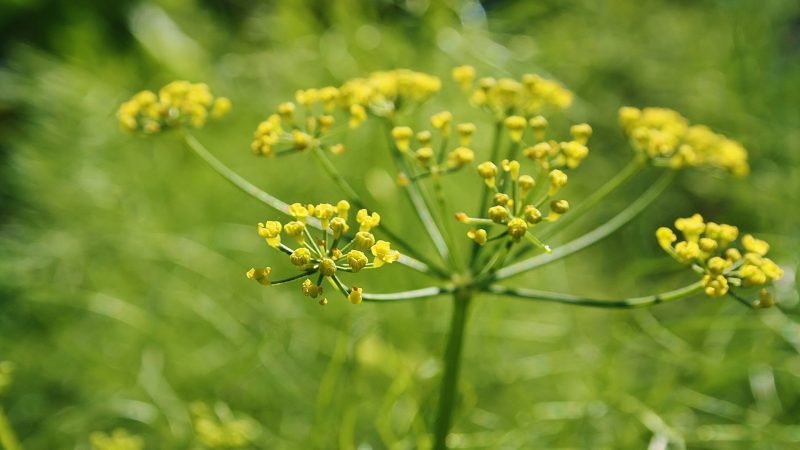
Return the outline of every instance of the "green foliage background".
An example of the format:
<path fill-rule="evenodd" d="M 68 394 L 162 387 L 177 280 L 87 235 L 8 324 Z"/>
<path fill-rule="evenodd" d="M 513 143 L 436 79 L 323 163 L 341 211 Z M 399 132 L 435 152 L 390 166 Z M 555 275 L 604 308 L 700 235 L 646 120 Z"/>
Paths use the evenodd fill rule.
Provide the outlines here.
<path fill-rule="evenodd" d="M 209 125 L 198 134 L 221 159 L 270 192 L 289 201 L 334 201 L 340 195 L 309 159 L 254 160 L 247 147 L 256 124 L 297 89 L 333 83 L 377 69 L 404 67 L 431 72 L 448 81 L 450 67 L 469 62 L 482 74 L 500 76 L 536 72 L 559 79 L 579 97 L 558 124 L 587 120 L 595 128 L 590 157 L 572 179 L 565 196 L 575 203 L 626 164 L 631 154 L 616 124 L 616 109 L 623 105 L 670 107 L 746 144 L 754 172 L 746 179 L 715 178 L 698 171 L 683 172 L 670 192 L 619 233 L 587 251 L 515 281 L 521 285 L 611 298 L 670 289 L 693 278 L 656 249 L 654 229 L 695 211 L 767 238 L 787 275 L 776 288 L 783 308 L 755 313 L 727 300 L 696 299 L 636 312 L 596 311 L 486 297 L 477 300 L 468 329 L 461 394 L 451 445 L 457 448 L 608 448 L 787 449 L 800 447 L 800 317 L 795 280 L 798 263 L 800 174 L 800 6 L 794 1 L 485 1 L 286 1 L 264 2 L 195 0 L 121 1 L 14 0 L 0 4 L 2 47 L 0 57 L 0 359 L 16 363 L 15 383 L 1 402 L 24 446 L 30 449 L 88 448 L 88 434 L 122 427 L 142 436 L 151 449 L 203 448 L 193 435 L 187 407 L 193 401 L 224 405 L 259 422 L 261 433 L 251 448 L 415 448 L 423 445 L 434 403 L 450 303 L 443 299 L 420 303 L 352 306 L 338 299 L 323 309 L 290 287 L 265 289 L 243 278 L 246 267 L 279 263 L 254 232 L 254 224 L 273 214 L 225 183 L 184 149 L 176 137 L 134 138 L 120 133 L 114 117 L 116 106 L 134 92 L 179 78 L 210 83 L 214 92 L 232 98 L 235 110 L 227 120 Z M 393 184 L 380 131 L 368 127 L 347 138 L 348 151 L 336 163 L 383 206 L 385 220 L 422 235 Z M 394 264 L 365 286 L 386 291 L 421 286 L 427 281 Z M 626 205 L 652 178 L 644 176 L 583 222 L 585 230 Z M 451 178 L 452 203 L 473 210 L 476 176 L 468 172 Z M 447 106 L 459 117 L 479 117 L 451 87 L 426 107 L 432 112 Z M 490 127 L 484 122 L 477 135 L 487 142 Z"/>

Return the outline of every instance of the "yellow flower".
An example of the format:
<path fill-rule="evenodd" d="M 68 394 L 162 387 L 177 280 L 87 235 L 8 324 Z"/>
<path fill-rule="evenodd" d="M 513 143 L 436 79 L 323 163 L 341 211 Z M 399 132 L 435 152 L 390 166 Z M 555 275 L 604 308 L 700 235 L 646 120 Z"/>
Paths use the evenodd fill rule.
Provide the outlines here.
<path fill-rule="evenodd" d="M 489 208 L 488 212 L 488 216 L 493 222 L 498 223 L 504 223 L 508 219 L 509 215 L 508 209 L 503 206 L 497 205 Z"/>
<path fill-rule="evenodd" d="M 583 145 L 587 143 L 589 138 L 592 134 L 592 130 L 591 126 L 585 123 L 574 125 L 570 128 L 570 132 L 575 141 Z"/>
<path fill-rule="evenodd" d="M 251 268 L 246 274 L 247 278 L 255 280 L 261 284 L 265 286 L 269 286 L 270 284 L 269 276 L 272 271 L 272 267 L 267 267 L 263 268 Z"/>
<path fill-rule="evenodd" d="M 523 175 L 518 179 L 518 183 L 522 196 L 525 197 L 535 186 L 535 181 L 532 176 L 527 175 Z"/>
<path fill-rule="evenodd" d="M 390 249 L 390 243 L 383 240 L 379 240 L 371 247 L 371 251 L 374 256 L 374 267 L 381 267 L 385 263 L 393 263 L 399 259 L 400 254 L 398 251 Z"/>
<path fill-rule="evenodd" d="M 692 262 L 700 257 L 700 249 L 697 242 L 687 241 L 680 241 L 675 246 L 675 252 L 680 261 L 687 264 Z"/>
<path fill-rule="evenodd" d="M 310 263 L 311 259 L 311 254 L 309 250 L 304 247 L 300 247 L 295 250 L 290 256 L 290 260 L 292 264 L 296 266 L 301 268 L 305 267 Z"/>
<path fill-rule="evenodd" d="M 351 206 L 350 205 L 346 200 L 340 200 L 336 205 L 338 217 L 342 218 L 346 220 L 348 219 L 349 211 Z"/>
<path fill-rule="evenodd" d="M 364 231 L 360 231 L 356 233 L 355 240 L 355 244 L 357 248 L 362 249 L 367 249 L 371 247 L 375 244 L 375 237 L 371 233 Z"/>
<path fill-rule="evenodd" d="M 470 145 L 473 136 L 476 130 L 476 126 L 472 123 L 461 123 L 457 125 L 456 129 L 459 135 L 460 140 L 459 142 L 461 146 L 466 147 Z"/>
<path fill-rule="evenodd" d="M 482 163 L 477 166 L 477 170 L 479 174 L 484 180 L 488 188 L 494 188 L 495 184 L 495 181 L 498 170 L 497 166 L 491 161 L 487 161 Z"/>
<path fill-rule="evenodd" d="M 508 222 L 507 227 L 509 234 L 513 240 L 517 241 L 526 234 L 528 226 L 526 222 L 519 218 L 514 218 Z"/>
<path fill-rule="evenodd" d="M 704 290 L 705 294 L 711 297 L 717 297 L 725 295 L 729 291 L 729 287 L 727 279 L 721 275 L 711 276 L 713 275 L 704 275 L 703 280 Z"/>
<path fill-rule="evenodd" d="M 334 261 L 330 258 L 323 258 L 319 265 L 319 271 L 321 275 L 329 277 L 334 275 L 336 271 L 336 266 Z"/>
<path fill-rule="evenodd" d="M 398 150 L 404 153 L 408 152 L 410 148 L 410 139 L 413 134 L 412 128 L 405 126 L 400 126 L 393 128 L 391 133 Z"/>
<path fill-rule="evenodd" d="M 308 206 L 298 203 L 294 203 L 289 206 L 288 213 L 295 218 L 299 222 L 305 223 L 306 219 L 310 213 Z"/>
<path fill-rule="evenodd" d="M 540 115 L 534 117 L 529 120 L 529 124 L 534 132 L 534 137 L 539 141 L 543 140 L 545 136 L 545 132 L 548 126 L 548 122 L 546 118 Z"/>
<path fill-rule="evenodd" d="M 462 90 L 468 91 L 472 85 L 474 78 L 475 80 L 476 72 L 473 66 L 468 65 L 464 65 L 453 68 L 452 73 L 452 79 L 458 83 Z"/>
<path fill-rule="evenodd" d="M 448 111 L 443 111 L 438 113 L 431 116 L 431 123 L 434 128 L 438 130 L 444 135 L 449 135 L 450 131 L 450 124 L 452 120 L 452 114 Z"/>
<path fill-rule="evenodd" d="M 550 171 L 548 175 L 550 182 L 550 188 L 547 194 L 551 196 L 556 193 L 563 187 L 567 184 L 568 180 L 568 176 L 562 170 L 555 169 Z"/>
<path fill-rule="evenodd" d="M 277 247 L 281 241 L 280 235 L 282 228 L 281 223 L 276 221 L 268 221 L 265 223 L 258 223 L 258 234 L 265 239 L 268 244 L 273 247 Z"/>
<path fill-rule="evenodd" d="M 296 239 L 300 242 L 304 242 L 305 238 L 305 232 L 304 234 L 305 227 L 305 223 L 298 221 L 292 221 L 285 224 L 284 230 L 288 235 Z"/>
<path fill-rule="evenodd" d="M 504 121 L 506 128 L 509 130 L 510 138 L 513 142 L 520 142 L 522 138 L 527 122 L 524 117 L 518 116 L 509 116 Z"/>
<path fill-rule="evenodd" d="M 224 97 L 218 97 L 214 102 L 211 113 L 212 117 L 216 118 L 220 118 L 226 115 L 232 108 L 232 103 L 228 98 Z"/>
<path fill-rule="evenodd" d="M 326 203 L 323 203 L 316 205 L 313 211 L 314 216 L 319 219 L 321 223 L 323 228 L 327 228 L 329 222 L 334 216 L 338 212 L 337 208 L 330 204 Z"/>
<path fill-rule="evenodd" d="M 435 155 L 433 149 L 430 147 L 421 147 L 415 151 L 415 158 L 419 161 L 422 166 L 428 166 L 428 165 Z"/>
<path fill-rule="evenodd" d="M 543 215 L 539 209 L 532 205 L 527 205 L 523 211 L 523 217 L 528 223 L 533 225 L 538 223 L 542 221 Z"/>
<path fill-rule="evenodd" d="M 754 238 L 751 234 L 747 234 L 742 237 L 742 244 L 745 250 L 749 252 L 755 253 L 763 257 L 768 252 L 770 247 L 768 243 L 765 241 Z"/>
<path fill-rule="evenodd" d="M 677 240 L 677 236 L 675 234 L 670 228 L 666 227 L 659 227 L 656 232 L 656 236 L 659 244 L 663 249 L 667 250 L 672 248 L 672 244 Z"/>
<path fill-rule="evenodd" d="M 519 162 L 515 160 L 501 160 L 501 166 L 504 171 L 509 173 L 511 180 L 515 181 L 518 179 L 520 172 L 520 168 L 521 166 Z"/>
<path fill-rule="evenodd" d="M 458 147 L 449 153 L 448 158 L 448 162 L 451 166 L 456 168 L 460 168 L 470 163 L 474 160 L 474 151 L 466 147 Z"/>
<path fill-rule="evenodd" d="M 367 256 L 362 252 L 358 250 L 349 250 L 347 257 L 347 261 L 349 266 L 354 273 L 359 271 L 367 265 L 368 261 Z"/>
<path fill-rule="evenodd" d="M 353 287 L 350 292 L 348 296 L 348 301 L 349 299 L 350 303 L 356 305 L 361 303 L 362 301 L 363 289 L 358 287 Z"/>
<path fill-rule="evenodd" d="M 356 220 L 360 225 L 360 232 L 369 232 L 373 228 L 378 226 L 381 218 L 379 214 L 376 212 L 371 213 L 370 215 L 366 209 L 362 209 L 357 212 Z"/>
<path fill-rule="evenodd" d="M 304 295 L 311 298 L 315 298 L 323 292 L 322 286 L 318 286 L 313 283 L 310 279 L 306 279 L 302 285 L 302 291 Z"/>
<path fill-rule="evenodd" d="M 709 272 L 714 275 L 720 275 L 732 266 L 732 262 L 726 259 L 716 256 L 709 259 L 707 264 Z"/>
<path fill-rule="evenodd" d="M 697 242 L 700 236 L 705 230 L 705 224 L 703 221 L 703 217 L 699 214 L 695 214 L 690 217 L 676 219 L 675 224 L 675 228 L 682 232 L 686 240 L 692 242 Z"/>
<path fill-rule="evenodd" d="M 488 240 L 487 231 L 483 229 L 472 229 L 467 232 L 467 237 L 480 245 L 484 245 Z"/>
<path fill-rule="evenodd" d="M 356 128 L 367 119 L 367 114 L 365 109 L 362 105 L 358 104 L 354 104 L 350 106 L 350 113 L 349 128 Z"/>
<path fill-rule="evenodd" d="M 416 139 L 421 145 L 426 146 L 431 142 L 432 136 L 431 132 L 427 130 L 422 130 L 424 131 L 419 131 L 416 135 Z"/>
<path fill-rule="evenodd" d="M 349 226 L 346 221 L 346 220 L 340 217 L 336 217 L 331 220 L 329 227 L 334 233 L 335 237 L 340 237 L 344 234 L 349 230 Z"/>

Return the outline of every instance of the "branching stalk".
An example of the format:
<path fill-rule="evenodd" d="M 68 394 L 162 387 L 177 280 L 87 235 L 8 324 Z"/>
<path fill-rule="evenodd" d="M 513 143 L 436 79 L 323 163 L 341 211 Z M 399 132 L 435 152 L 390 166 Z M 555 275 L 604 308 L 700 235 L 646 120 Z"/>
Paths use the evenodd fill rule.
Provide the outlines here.
<path fill-rule="evenodd" d="M 242 191 L 283 214 L 288 214 L 288 204 L 260 189 L 248 181 L 232 170 L 215 157 L 192 135 L 184 131 L 182 134 L 185 142 L 190 149 L 220 175 Z M 408 255 L 402 255 L 398 262 L 410 268 L 426 274 L 434 274 L 440 277 L 444 278 L 448 276 L 439 269 L 433 268 L 427 264 Z M 308 225 L 321 230 L 321 224 L 315 217 L 309 217 L 307 220 Z"/>
<path fill-rule="evenodd" d="M 581 306 L 604 308 L 619 308 L 626 309 L 647 307 L 683 299 L 703 291 L 703 285 L 702 280 L 675 290 L 653 295 L 613 300 L 592 299 L 574 295 L 521 288 L 513 288 L 494 284 L 486 287 L 486 291 L 496 294 L 525 299 Z"/>
<path fill-rule="evenodd" d="M 427 203 L 419 190 L 415 184 L 410 183 L 403 189 L 412 204 L 414 210 L 419 217 L 429 237 L 437 251 L 444 261 L 447 261 L 450 253 L 444 238 L 431 213 Z M 396 168 L 400 172 L 410 174 L 408 167 L 403 159 L 402 155 L 392 141 L 391 134 L 391 122 L 387 121 L 386 124 L 388 129 L 387 133 L 388 143 Z"/>
<path fill-rule="evenodd" d="M 607 237 L 629 222 L 639 214 L 657 198 L 671 182 L 674 177 L 674 171 L 669 171 L 660 177 L 643 195 L 633 202 L 616 216 L 588 233 L 570 242 L 555 248 L 552 252 L 535 256 L 508 266 L 496 272 L 494 279 L 499 280 L 511 277 L 520 273 L 545 265 L 563 258 L 592 245 Z"/>
<path fill-rule="evenodd" d="M 542 232 L 539 237 L 544 240 L 563 230 L 585 214 L 624 184 L 644 168 L 644 162 L 638 159 L 634 159 L 619 172 L 602 186 L 590 195 L 557 221 L 554 226 Z"/>
<path fill-rule="evenodd" d="M 342 175 L 320 148 L 317 147 L 311 151 L 324 170 L 344 193 L 357 209 L 367 208 L 366 204 L 358 194 Z M 404 253 L 423 263 L 433 272 L 441 278 L 445 279 L 449 278 L 447 271 L 443 269 L 420 253 L 415 250 L 413 245 L 404 240 L 399 234 L 395 232 L 384 223 L 380 228 L 383 233 L 398 246 L 402 248 Z"/>

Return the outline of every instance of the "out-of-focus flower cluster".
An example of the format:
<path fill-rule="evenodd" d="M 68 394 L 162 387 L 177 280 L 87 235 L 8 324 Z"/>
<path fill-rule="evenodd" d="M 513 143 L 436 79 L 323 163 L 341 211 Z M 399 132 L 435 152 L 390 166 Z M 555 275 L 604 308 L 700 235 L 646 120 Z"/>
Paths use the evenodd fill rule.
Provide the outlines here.
<path fill-rule="evenodd" d="M 671 109 L 651 107 L 640 109 L 632 107 L 622 107 L 619 112 L 620 123 L 625 132 L 630 138 L 634 149 L 641 155 L 659 165 L 664 165 L 677 169 L 686 167 L 707 166 L 723 169 L 737 176 L 743 176 L 749 174 L 748 155 L 746 149 L 739 143 L 713 131 L 704 125 L 693 125 L 683 116 Z"/>
<path fill-rule="evenodd" d="M 301 151 L 319 146 L 327 149 L 336 154 L 341 154 L 344 150 L 342 143 L 326 144 L 326 137 L 330 135 L 336 121 L 337 110 L 342 111 L 349 116 L 347 120 L 349 128 L 356 128 L 367 119 L 369 113 L 383 117 L 392 117 L 396 111 L 406 106 L 418 105 L 440 90 L 441 83 L 438 77 L 405 69 L 397 69 L 390 71 L 375 72 L 364 78 L 355 78 L 347 81 L 339 87 L 330 86 L 297 91 L 295 98 L 296 103 L 288 102 L 280 104 L 276 113 L 258 125 L 251 148 L 255 154 L 268 156 L 279 155 L 295 150 Z M 302 107 L 304 118 L 296 117 L 297 104 Z"/>
<path fill-rule="evenodd" d="M 586 123 L 573 125 L 570 130 L 572 140 L 559 142 L 552 139 L 545 141 L 547 125 L 547 120 L 541 116 L 537 116 L 529 120 L 529 124 L 533 132 L 534 137 L 538 143 L 523 150 L 524 155 L 537 163 L 545 170 L 556 168 L 565 168 L 574 169 L 578 167 L 589 154 L 588 141 L 592 133 L 592 128 Z M 507 118 L 507 122 L 513 118 Z"/>
<path fill-rule="evenodd" d="M 739 238 L 739 230 L 735 226 L 710 222 L 706 223 L 701 215 L 695 213 L 692 217 L 676 219 L 674 226 L 683 234 L 683 240 L 679 240 L 674 231 L 666 227 L 661 227 L 655 232 L 659 245 L 676 260 L 684 264 L 690 265 L 703 276 L 704 291 L 708 296 L 717 297 L 729 293 L 732 287 L 748 287 L 763 286 L 782 277 L 783 271 L 778 265 L 766 256 L 770 247 L 766 241 L 757 239 L 748 233 L 740 239 L 741 248 L 731 245 Z M 757 306 L 766 307 L 773 305 L 772 296 L 763 288 Z"/>
<path fill-rule="evenodd" d="M 141 91 L 120 106 L 117 112 L 117 117 L 122 128 L 127 131 L 132 132 L 140 131 L 150 135 L 168 129 L 188 125 L 197 128 L 202 127 L 209 117 L 220 118 L 229 112 L 231 108 L 231 101 L 224 97 L 214 97 L 206 83 L 191 83 L 187 81 L 174 81 L 161 88 L 157 94 L 149 90 Z"/>
<path fill-rule="evenodd" d="M 190 409 L 195 437 L 205 448 L 214 449 L 226 449 L 251 448 L 261 432 L 260 425 L 254 420 L 248 417 L 235 417 L 226 404 L 220 404 L 213 411 L 207 404 L 200 402 L 191 404 Z"/>
<path fill-rule="evenodd" d="M 545 79 L 535 74 L 525 74 L 520 79 L 484 77 L 476 80 L 476 72 L 473 66 L 460 66 L 453 69 L 452 76 L 462 89 L 470 95 L 470 101 L 473 105 L 489 110 L 499 119 L 518 114 L 526 116 L 532 116 L 538 114 L 548 107 L 560 110 L 570 106 L 574 97 L 572 93 L 555 81 Z"/>
<path fill-rule="evenodd" d="M 109 434 L 102 432 L 98 432 L 92 433 L 89 439 L 93 450 L 141 450 L 145 447 L 143 441 L 139 436 L 132 435 L 123 429 L 117 429 Z"/>
<path fill-rule="evenodd" d="M 493 194 L 492 204 L 486 212 L 487 218 L 474 218 L 462 213 L 457 213 L 456 218 L 463 223 L 479 225 L 500 226 L 505 230 L 494 236 L 489 236 L 487 229 L 483 227 L 472 229 L 466 235 L 481 246 L 492 240 L 507 237 L 513 242 L 519 242 L 523 237 L 547 251 L 550 248 L 542 244 L 529 229 L 544 221 L 554 221 L 569 210 L 569 204 L 566 200 L 553 198 L 557 192 L 567 184 L 568 176 L 562 171 L 558 169 L 551 170 L 548 175 L 548 186 L 538 189 L 533 176 L 520 174 L 521 164 L 515 160 L 502 160 L 500 169 L 491 161 L 482 162 L 477 168 L 478 173 Z M 547 203 L 549 210 L 547 216 L 543 214 L 542 209 Z"/>
<path fill-rule="evenodd" d="M 394 127 L 391 132 L 395 147 L 404 159 L 408 160 L 423 172 L 410 174 L 400 173 L 399 178 L 400 184 L 406 184 L 410 181 L 409 176 L 415 180 L 430 176 L 434 177 L 458 170 L 471 163 L 474 159 L 474 152 L 471 148 L 472 139 L 477 127 L 472 123 L 460 123 L 455 126 L 458 136 L 458 142 L 451 140 L 453 116 L 449 111 L 442 111 L 431 116 L 430 121 L 433 132 L 426 129 L 415 132 L 411 127 L 405 126 Z"/>
<path fill-rule="evenodd" d="M 279 284 L 303 278 L 302 289 L 304 295 L 313 298 L 322 297 L 320 304 L 327 304 L 327 298 L 323 296 L 323 281 L 327 280 L 353 303 L 358 304 L 362 299 L 362 288 L 347 288 L 338 277 L 337 273 L 344 272 L 356 273 L 364 269 L 373 269 L 398 260 L 400 256 L 399 252 L 391 248 L 390 242 L 375 239 L 371 231 L 380 224 L 381 216 L 376 212 L 369 213 L 366 209 L 359 210 L 356 215 L 358 230 L 354 235 L 350 236 L 349 212 L 350 204 L 343 200 L 334 205 L 326 203 L 314 205 L 297 203 L 290 205 L 288 213 L 296 219 L 283 224 L 277 221 L 269 221 L 258 224 L 258 233 L 266 240 L 267 244 L 287 254 L 291 263 L 302 272 L 298 275 L 275 281 L 270 279 L 271 267 L 249 269 L 247 278 L 253 279 L 266 286 Z M 316 238 L 312 235 L 306 222 L 309 217 L 313 217 L 320 221 L 322 236 Z M 286 245 L 282 240 L 282 234 L 289 236 L 298 245 L 294 248 Z M 372 260 L 370 263 L 367 253 L 371 253 Z M 316 281 L 311 280 L 316 275 Z"/>

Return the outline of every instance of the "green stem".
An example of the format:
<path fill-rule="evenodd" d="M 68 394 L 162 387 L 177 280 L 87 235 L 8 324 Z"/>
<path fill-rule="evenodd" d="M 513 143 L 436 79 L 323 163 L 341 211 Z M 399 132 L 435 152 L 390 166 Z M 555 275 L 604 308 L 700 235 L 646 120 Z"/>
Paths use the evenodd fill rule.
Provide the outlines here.
<path fill-rule="evenodd" d="M 633 160 L 624 168 L 602 186 L 585 199 L 556 222 L 553 227 L 544 231 L 539 237 L 544 240 L 561 231 L 603 200 L 636 174 L 640 172 L 644 166 L 643 162 L 637 158 Z"/>
<path fill-rule="evenodd" d="M 440 387 L 440 392 L 437 415 L 434 432 L 434 449 L 442 450 L 447 448 L 446 440 L 449 432 L 455 407 L 457 393 L 463 341 L 471 296 L 471 291 L 456 291 L 453 296 L 453 309 L 444 360 L 444 371 Z"/>
<path fill-rule="evenodd" d="M 17 438 L 8 420 L 2 407 L 0 407 L 0 442 L 4 450 L 22 450 L 22 447 Z"/>
<path fill-rule="evenodd" d="M 549 302 L 553 302 L 572 305 L 605 308 L 641 308 L 683 299 L 703 291 L 703 284 L 701 280 L 690 285 L 675 290 L 653 295 L 615 300 L 606 300 L 586 298 L 567 294 L 520 288 L 514 288 L 498 285 L 490 285 L 486 287 L 486 291 L 496 294 L 519 298 Z"/>
<path fill-rule="evenodd" d="M 452 213 L 449 213 L 450 209 L 442 186 L 440 177 L 436 176 L 431 180 L 434 188 L 434 193 L 440 212 L 441 229 L 443 230 L 443 234 L 447 241 L 447 245 L 451 250 L 449 254 L 450 263 L 453 268 L 459 270 L 463 268 L 457 245 L 454 241 L 454 236 L 452 222 L 454 222 Z"/>
<path fill-rule="evenodd" d="M 496 162 L 499 156 L 501 138 L 502 136 L 503 122 L 499 119 L 495 124 L 492 141 L 489 161 Z M 484 184 L 478 210 L 475 216 L 478 217 L 482 217 L 488 201 L 491 189 L 488 186 Z M 481 246 L 474 242 L 471 253 L 469 265 L 474 268 Z"/>
<path fill-rule="evenodd" d="M 449 250 L 443 237 L 433 218 L 427 203 L 415 184 L 411 183 L 402 189 L 406 194 L 412 204 L 414 210 L 417 214 L 426 230 L 429 237 L 437 251 L 444 261 L 447 261 L 449 257 Z M 386 134 L 391 153 L 397 170 L 411 176 L 412 174 L 403 159 L 402 153 L 397 149 L 392 140 L 391 135 L 391 131 L 392 125 L 390 121 L 386 122 L 388 130 Z"/>
<path fill-rule="evenodd" d="M 362 292 L 362 300 L 376 302 L 386 302 L 407 300 L 424 299 L 454 292 L 454 288 L 450 286 L 444 287 L 433 286 L 418 289 L 394 292 L 386 293 L 376 293 Z M 337 278 L 337 282 L 346 293 L 350 293 L 350 287 Z"/>
<path fill-rule="evenodd" d="M 248 181 L 226 166 L 216 158 L 192 135 L 184 131 L 183 136 L 186 143 L 191 149 L 216 171 L 230 182 L 241 190 L 278 211 L 284 214 L 288 214 L 288 204 L 265 192 Z M 319 228 L 318 220 L 315 227 Z"/>
<path fill-rule="evenodd" d="M 337 185 L 352 202 L 356 209 L 367 209 L 366 204 L 319 147 L 312 150 L 312 152 L 317 160 L 326 172 Z M 385 223 L 380 228 L 383 233 L 399 247 L 403 249 L 404 253 L 421 262 L 427 266 L 437 275 L 441 278 L 447 279 L 449 276 L 446 271 L 439 267 L 433 262 L 415 250 L 414 246 L 407 242 L 397 233 L 391 230 Z"/>
<path fill-rule="evenodd" d="M 235 186 L 247 194 L 278 211 L 283 214 L 288 214 L 288 204 L 265 192 L 248 181 L 229 168 L 214 156 L 192 135 L 184 131 L 182 134 L 188 147 L 218 173 Z M 428 265 L 408 255 L 402 255 L 398 262 L 410 268 L 426 274 L 435 274 L 446 279 L 446 273 L 439 273 L 440 269 L 433 269 Z M 308 217 L 308 225 L 321 230 L 321 224 L 315 217 Z"/>
<path fill-rule="evenodd" d="M 550 253 L 538 255 L 516 263 L 497 271 L 494 279 L 498 281 L 558 260 L 581 250 L 594 244 L 608 236 L 626 224 L 639 214 L 657 198 L 671 182 L 674 176 L 674 171 L 669 171 L 660 177 L 643 195 L 633 202 L 616 216 L 588 233 L 566 244 L 557 247 Z"/>

